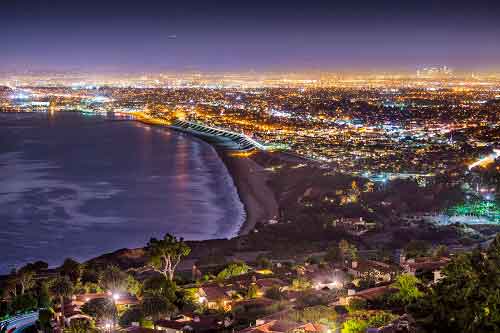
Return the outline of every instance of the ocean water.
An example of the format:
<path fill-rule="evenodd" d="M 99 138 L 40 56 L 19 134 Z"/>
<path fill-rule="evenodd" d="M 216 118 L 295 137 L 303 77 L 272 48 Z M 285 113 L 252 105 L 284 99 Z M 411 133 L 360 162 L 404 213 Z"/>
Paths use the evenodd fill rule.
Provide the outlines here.
<path fill-rule="evenodd" d="M 244 211 L 232 179 L 223 163 L 210 145 L 188 135 L 131 121 L 119 121 L 107 116 L 88 116 L 78 113 L 62 112 L 51 115 L 47 113 L 0 113 L 0 274 L 26 263 L 41 259 L 55 266 L 68 257 L 81 260 L 122 248 L 144 246 L 151 236 L 160 237 L 167 232 L 193 240 L 216 238 L 228 238 L 236 235 L 244 219 Z"/>

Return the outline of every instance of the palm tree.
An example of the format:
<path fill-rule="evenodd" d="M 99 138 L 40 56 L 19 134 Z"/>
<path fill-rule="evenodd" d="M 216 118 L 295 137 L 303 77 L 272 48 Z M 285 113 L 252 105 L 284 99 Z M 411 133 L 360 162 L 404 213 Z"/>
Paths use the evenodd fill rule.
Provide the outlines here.
<path fill-rule="evenodd" d="M 160 319 L 161 316 L 166 315 L 173 311 L 174 307 L 165 297 L 158 295 L 150 295 L 145 297 L 142 304 L 143 311 L 147 316 L 151 316 L 153 321 L 154 328 L 156 331 L 156 321 Z"/>
<path fill-rule="evenodd" d="M 64 297 L 71 297 L 73 290 L 73 285 L 70 279 L 66 276 L 62 277 L 58 277 L 53 283 L 51 287 L 51 291 L 55 296 L 59 298 L 61 309 L 61 315 L 62 321 L 61 323 L 63 330 L 65 325 L 64 302 Z"/>

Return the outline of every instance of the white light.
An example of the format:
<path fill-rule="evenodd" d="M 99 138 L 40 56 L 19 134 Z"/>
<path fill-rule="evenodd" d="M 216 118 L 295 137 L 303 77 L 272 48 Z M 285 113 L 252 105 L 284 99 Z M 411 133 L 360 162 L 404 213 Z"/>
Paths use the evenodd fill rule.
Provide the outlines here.
<path fill-rule="evenodd" d="M 119 299 L 120 297 L 120 295 L 118 294 L 113 294 L 113 298 L 115 301 Z"/>

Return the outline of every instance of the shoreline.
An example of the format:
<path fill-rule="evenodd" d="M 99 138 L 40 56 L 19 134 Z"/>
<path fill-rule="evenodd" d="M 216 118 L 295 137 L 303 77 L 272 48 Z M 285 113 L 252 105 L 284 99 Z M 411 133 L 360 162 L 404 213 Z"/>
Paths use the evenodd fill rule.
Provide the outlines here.
<path fill-rule="evenodd" d="M 264 168 L 255 161 L 249 157 L 238 157 L 232 156 L 226 151 L 222 150 L 217 147 L 214 147 L 217 153 L 225 165 L 236 187 L 239 198 L 243 205 L 246 213 L 246 217 L 237 234 L 235 237 L 249 234 L 255 227 L 259 223 L 266 223 L 279 215 L 279 207 L 274 194 L 270 187 L 267 185 L 268 177 Z"/>
<path fill-rule="evenodd" d="M 249 234 L 259 222 L 265 223 L 279 215 L 279 206 L 274 193 L 267 183 L 269 177 L 263 167 L 250 157 L 243 157 L 231 156 L 230 152 L 219 147 L 202 136 L 198 136 L 172 127 L 165 123 L 153 121 L 140 117 L 136 117 L 136 121 L 152 126 L 158 126 L 166 128 L 170 130 L 188 134 L 194 138 L 199 139 L 213 147 L 218 156 L 224 164 L 229 174 L 233 181 L 236 191 L 245 211 L 245 218 L 238 231 L 232 238 Z"/>

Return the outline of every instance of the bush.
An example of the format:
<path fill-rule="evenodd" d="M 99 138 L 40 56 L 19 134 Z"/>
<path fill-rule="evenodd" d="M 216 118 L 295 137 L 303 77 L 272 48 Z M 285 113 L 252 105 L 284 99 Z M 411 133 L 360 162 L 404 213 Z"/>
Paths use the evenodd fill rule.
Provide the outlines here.
<path fill-rule="evenodd" d="M 309 307 L 321 305 L 327 305 L 329 302 L 328 298 L 320 294 L 312 292 L 307 292 L 299 296 L 297 300 L 297 304 L 300 308 L 304 308 Z"/>
<path fill-rule="evenodd" d="M 37 300 L 33 295 L 29 294 L 22 294 L 24 295 L 19 295 L 14 298 L 11 305 L 13 313 L 14 312 L 22 312 L 29 311 L 37 309 L 38 304 Z"/>
<path fill-rule="evenodd" d="M 365 309 L 367 305 L 367 303 L 365 299 L 357 297 L 354 297 L 350 299 L 347 306 L 347 310 L 351 313 Z"/>
<path fill-rule="evenodd" d="M 272 286 L 272 287 L 268 289 L 265 293 L 265 297 L 275 300 L 281 300 L 285 297 L 284 296 L 279 286 Z"/>
<path fill-rule="evenodd" d="M 348 319 L 348 320 L 344 322 L 341 332 L 344 333 L 365 333 L 368 327 L 368 322 L 364 320 L 360 319 Z"/>
<path fill-rule="evenodd" d="M 258 267 L 264 269 L 268 269 L 272 268 L 272 264 L 270 260 L 267 258 L 261 255 L 259 255 L 256 260 L 257 264 Z"/>
<path fill-rule="evenodd" d="M 144 313 L 140 307 L 136 307 L 128 309 L 120 316 L 119 320 L 119 325 L 122 327 L 130 327 L 133 322 L 137 322 L 139 323 L 143 321 L 145 317 Z"/>

